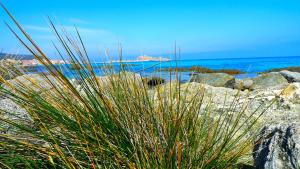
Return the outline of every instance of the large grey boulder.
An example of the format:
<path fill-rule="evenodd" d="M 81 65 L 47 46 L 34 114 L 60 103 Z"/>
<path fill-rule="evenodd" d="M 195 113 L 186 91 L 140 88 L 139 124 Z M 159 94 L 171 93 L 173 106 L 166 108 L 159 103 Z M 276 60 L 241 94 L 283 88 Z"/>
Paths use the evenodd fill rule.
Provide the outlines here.
<path fill-rule="evenodd" d="M 234 89 L 243 90 L 252 90 L 253 80 L 248 78 L 239 80 L 237 79 L 235 80 Z"/>
<path fill-rule="evenodd" d="M 234 87 L 235 79 L 233 76 L 223 73 L 199 73 L 201 74 L 194 75 L 191 77 L 190 82 L 195 82 L 207 84 L 216 87 L 225 87 L 232 88 Z"/>
<path fill-rule="evenodd" d="M 253 78 L 253 84 L 252 88 L 255 89 L 266 89 L 274 87 L 283 88 L 288 85 L 288 82 L 281 74 L 272 72 L 270 73 L 263 74 L 255 78 Z"/>
<path fill-rule="evenodd" d="M 257 153 L 255 159 L 257 168 L 263 168 L 262 165 L 266 168 L 272 166 L 270 165 L 277 166 L 275 168 L 281 169 L 280 165 L 286 166 L 288 161 L 286 161 L 287 157 L 285 153 L 286 150 L 282 149 L 283 140 L 288 140 L 283 137 L 287 135 L 285 133 L 292 132 L 291 140 L 293 140 L 293 144 L 289 144 L 290 148 L 288 150 L 289 155 L 292 153 L 299 163 L 300 155 L 300 99 L 300 83 L 290 83 L 287 87 L 283 89 L 273 90 L 258 90 L 251 92 L 249 98 L 253 98 L 252 99 L 251 105 L 248 107 L 252 110 L 256 108 L 261 104 L 269 107 L 259 120 L 259 124 L 266 126 L 272 126 L 270 127 L 265 127 L 262 131 L 259 144 L 260 148 L 265 147 L 268 145 L 271 149 L 267 151 L 257 152 L 258 146 L 254 152 L 254 154 Z M 268 153 L 267 155 L 263 156 L 263 153 Z"/>
<path fill-rule="evenodd" d="M 292 83 L 293 82 L 300 82 L 300 73 L 298 72 L 292 72 L 287 70 L 283 70 L 283 71 L 278 72 L 288 80 L 288 82 Z"/>
<path fill-rule="evenodd" d="M 300 160 L 298 154 L 299 150 L 296 146 L 297 140 L 299 143 L 299 138 L 296 134 L 296 130 L 294 125 L 274 125 L 276 126 L 264 127 L 262 130 L 259 137 L 254 146 L 253 152 L 254 162 L 254 167 L 261 169 L 300 169 L 299 160 Z"/>
<path fill-rule="evenodd" d="M 186 83 L 180 84 L 180 95 L 185 99 L 187 103 L 195 99 L 195 96 L 199 96 L 203 95 L 203 97 L 201 109 L 203 109 L 210 104 L 210 107 L 213 112 L 212 114 L 220 114 L 225 110 L 231 110 L 235 112 L 241 111 L 245 105 L 243 101 L 248 101 L 248 92 L 238 90 L 229 88 L 221 87 L 216 87 L 201 83 L 193 82 Z M 154 89 L 149 90 L 150 97 L 156 99 L 160 97 L 166 97 L 170 96 L 170 91 L 176 91 L 179 86 L 179 82 L 173 81 L 159 86 L 158 90 Z M 237 103 L 233 109 L 232 105 L 233 100 Z M 245 115 L 249 113 L 248 110 Z"/>

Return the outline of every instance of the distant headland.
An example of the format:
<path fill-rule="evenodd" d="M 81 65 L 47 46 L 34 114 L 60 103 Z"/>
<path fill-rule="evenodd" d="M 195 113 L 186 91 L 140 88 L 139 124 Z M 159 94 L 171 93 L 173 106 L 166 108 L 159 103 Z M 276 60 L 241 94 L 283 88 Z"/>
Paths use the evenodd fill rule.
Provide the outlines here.
<path fill-rule="evenodd" d="M 145 55 L 140 55 L 142 56 L 138 56 L 135 60 L 113 60 L 110 62 L 138 62 L 153 61 L 171 61 L 171 59 L 163 57 L 157 57 Z"/>
<path fill-rule="evenodd" d="M 140 56 L 138 56 L 137 59 L 139 61 L 170 61 L 170 59 L 168 58 L 160 57 L 156 57 L 144 55 Z"/>

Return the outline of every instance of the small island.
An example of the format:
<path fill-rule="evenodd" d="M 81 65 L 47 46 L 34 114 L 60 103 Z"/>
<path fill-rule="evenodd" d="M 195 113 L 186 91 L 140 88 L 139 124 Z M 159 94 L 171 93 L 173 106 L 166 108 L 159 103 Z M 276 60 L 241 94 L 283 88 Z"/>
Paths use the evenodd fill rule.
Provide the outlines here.
<path fill-rule="evenodd" d="M 156 57 L 144 55 L 139 56 L 137 57 L 137 61 L 169 61 L 172 59 L 161 57 Z"/>
<path fill-rule="evenodd" d="M 171 59 L 163 57 L 158 57 L 143 55 L 139 56 L 135 59 L 133 60 L 113 60 L 108 62 L 139 62 L 154 61 L 163 61 L 163 62 L 167 61 L 171 61 Z"/>

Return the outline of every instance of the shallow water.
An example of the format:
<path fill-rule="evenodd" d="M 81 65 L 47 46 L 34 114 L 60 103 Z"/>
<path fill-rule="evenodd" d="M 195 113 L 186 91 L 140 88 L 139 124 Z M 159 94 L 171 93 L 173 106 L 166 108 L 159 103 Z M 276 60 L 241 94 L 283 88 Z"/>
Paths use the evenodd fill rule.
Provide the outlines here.
<path fill-rule="evenodd" d="M 169 72 L 156 72 L 155 70 L 162 68 L 177 67 L 175 66 L 187 68 L 193 66 L 200 66 L 209 68 L 214 69 L 237 69 L 247 73 L 246 74 L 236 75 L 236 78 L 241 78 L 253 77 L 257 76 L 257 73 L 265 71 L 276 68 L 281 68 L 293 66 L 300 66 L 300 56 L 298 57 L 292 56 L 294 57 L 277 57 L 243 58 L 209 59 L 187 60 L 174 61 L 162 62 L 155 61 L 139 62 L 125 62 L 128 66 L 124 69 L 131 71 L 139 73 L 143 76 L 160 76 L 168 80 L 173 79 L 175 79 L 177 75 L 171 72 L 171 77 Z M 95 69 L 98 76 L 104 75 L 101 67 L 108 64 L 102 63 L 94 63 L 93 65 Z M 182 81 L 187 81 L 190 77 L 190 72 L 181 72 L 180 77 Z M 120 63 L 113 63 L 112 65 L 116 71 L 120 70 Z M 64 72 L 68 77 L 72 77 L 72 72 Z M 43 67 L 39 65 L 38 70 L 40 71 L 44 71 Z M 69 65 L 62 65 L 65 66 L 71 66 Z"/>

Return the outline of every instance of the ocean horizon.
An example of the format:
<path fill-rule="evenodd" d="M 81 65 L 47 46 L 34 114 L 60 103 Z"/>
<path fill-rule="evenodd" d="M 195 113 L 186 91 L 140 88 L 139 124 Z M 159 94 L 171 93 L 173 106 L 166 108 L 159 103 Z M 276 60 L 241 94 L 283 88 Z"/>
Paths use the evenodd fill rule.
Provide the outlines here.
<path fill-rule="evenodd" d="M 300 56 L 287 56 L 283 57 L 270 57 L 236 58 L 223 58 L 201 59 L 190 59 L 180 60 L 160 61 L 137 61 L 121 62 L 126 65 L 125 70 L 138 73 L 145 77 L 156 76 L 162 77 L 168 81 L 175 78 L 176 74 L 172 72 L 170 77 L 170 72 L 162 72 L 156 70 L 167 68 L 176 68 L 174 67 L 183 68 L 189 68 L 193 66 L 199 66 L 216 70 L 225 69 L 235 69 L 244 72 L 244 74 L 235 75 L 235 77 L 240 79 L 247 78 L 252 78 L 258 76 L 259 72 L 264 72 L 272 69 L 279 68 L 283 68 L 295 66 L 300 66 Z M 97 75 L 102 76 L 104 75 L 103 71 L 103 67 L 108 66 L 113 67 L 115 71 L 120 71 L 120 62 L 107 63 L 99 62 L 94 62 L 92 65 L 94 66 Z M 190 78 L 190 72 L 180 72 L 181 81 L 188 81 Z M 72 71 L 63 71 L 68 77 L 72 78 Z M 38 66 L 38 71 L 42 71 L 45 69 L 41 66 Z M 70 66 L 68 63 L 63 66 Z"/>

